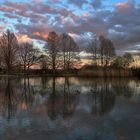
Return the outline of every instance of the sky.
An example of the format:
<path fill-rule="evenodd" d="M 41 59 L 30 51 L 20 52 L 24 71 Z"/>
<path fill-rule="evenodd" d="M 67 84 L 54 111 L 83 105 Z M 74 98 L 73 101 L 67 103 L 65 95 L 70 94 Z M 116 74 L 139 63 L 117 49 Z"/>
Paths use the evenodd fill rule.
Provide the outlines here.
<path fill-rule="evenodd" d="M 44 44 L 44 41 L 50 31 L 55 31 L 59 34 L 63 33 L 67 33 L 75 39 L 79 46 L 82 51 L 85 51 L 87 45 L 92 33 L 99 35 L 104 35 L 112 40 L 118 53 L 122 53 L 127 51 L 131 52 L 136 51 L 140 48 L 140 0 L 23 0 L 0 0 L 0 32 L 6 31 L 4 30 L 9 29 L 15 32 L 17 36 L 19 41 L 32 41 L 36 44 L 40 46 Z"/>

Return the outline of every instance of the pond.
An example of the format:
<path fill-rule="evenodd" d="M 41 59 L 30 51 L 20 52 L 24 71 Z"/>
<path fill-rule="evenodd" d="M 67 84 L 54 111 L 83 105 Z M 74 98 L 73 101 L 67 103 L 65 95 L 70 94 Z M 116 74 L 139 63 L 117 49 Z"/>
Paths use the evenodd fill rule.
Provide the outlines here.
<path fill-rule="evenodd" d="M 50 77 L 37 77 L 21 78 L 1 76 L 0 79 L 0 140 L 47 140 L 45 139 L 52 140 L 140 140 L 140 81 L 136 79 L 122 79 L 118 78 L 112 79 L 84 78 L 70 77 L 56 77 L 58 78 Z"/>

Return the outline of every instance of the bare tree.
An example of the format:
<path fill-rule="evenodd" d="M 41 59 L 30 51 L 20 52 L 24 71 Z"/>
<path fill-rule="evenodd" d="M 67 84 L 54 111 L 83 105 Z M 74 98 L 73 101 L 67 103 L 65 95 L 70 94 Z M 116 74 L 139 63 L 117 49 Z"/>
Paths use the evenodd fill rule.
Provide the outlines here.
<path fill-rule="evenodd" d="M 53 74 L 55 74 L 56 70 L 57 69 L 59 60 L 58 61 L 59 57 L 59 52 L 58 54 L 59 50 L 58 46 L 59 46 L 58 44 L 59 40 L 59 36 L 55 33 L 57 32 L 51 31 L 53 32 L 49 32 L 49 34 L 47 40 L 46 40 L 47 42 L 44 48 L 45 48 L 47 58 L 48 64 L 51 68 L 53 70 Z"/>
<path fill-rule="evenodd" d="M 100 51 L 99 51 L 101 59 L 101 64 L 107 66 L 109 64 L 110 60 L 114 55 L 115 57 L 115 48 L 113 42 L 109 39 L 105 38 L 104 36 L 100 36 L 99 38 L 100 42 Z"/>
<path fill-rule="evenodd" d="M 23 65 L 24 72 L 27 68 L 29 70 L 30 67 L 36 63 L 39 59 L 38 53 L 39 53 L 38 49 L 35 49 L 33 45 L 34 44 L 31 44 L 27 42 L 26 43 L 22 43 L 19 48 L 19 56 L 22 67 Z"/>
<path fill-rule="evenodd" d="M 42 54 L 40 57 L 40 61 L 39 61 L 41 69 L 44 70 L 48 69 L 47 56 Z"/>
<path fill-rule="evenodd" d="M 18 46 L 18 42 L 16 37 L 14 33 L 9 30 L 5 31 L 7 32 L 3 32 L 2 37 L 1 35 L 0 41 L 1 55 L 3 64 L 6 69 L 8 73 L 12 70 L 13 70 L 13 69 L 17 64 L 18 59 L 17 58 Z"/>
<path fill-rule="evenodd" d="M 133 61 L 134 61 L 133 57 L 130 53 L 126 53 L 122 56 L 118 56 L 114 61 L 114 65 L 118 67 L 128 68 Z"/>
<path fill-rule="evenodd" d="M 123 60 L 123 66 L 125 67 L 129 67 L 130 65 L 134 60 L 132 54 L 128 53 L 125 53 L 122 58 Z"/>
<path fill-rule="evenodd" d="M 2 69 L 2 56 L 0 55 L 0 65 L 0 69 Z M 0 53 L 1 55 L 2 53 L 1 47 L 0 46 Z"/>
<path fill-rule="evenodd" d="M 139 67 L 140 57 L 140 49 L 138 49 L 136 53 L 133 54 L 133 56 L 134 66 L 132 67 L 137 68 Z"/>
<path fill-rule="evenodd" d="M 92 38 L 90 43 L 89 44 L 89 49 L 91 50 L 89 50 L 92 54 L 93 58 L 93 62 L 94 60 L 96 65 L 97 65 L 97 61 L 98 49 L 98 39 L 96 35 L 92 35 Z"/>
<path fill-rule="evenodd" d="M 79 54 L 79 49 L 76 43 L 72 37 L 65 33 L 64 32 L 61 36 L 60 34 L 60 38 L 59 42 L 62 50 L 63 58 L 63 68 L 64 70 L 68 69 L 66 70 L 73 68 L 75 64 L 76 66 L 77 62 L 79 62 L 80 59 Z"/>

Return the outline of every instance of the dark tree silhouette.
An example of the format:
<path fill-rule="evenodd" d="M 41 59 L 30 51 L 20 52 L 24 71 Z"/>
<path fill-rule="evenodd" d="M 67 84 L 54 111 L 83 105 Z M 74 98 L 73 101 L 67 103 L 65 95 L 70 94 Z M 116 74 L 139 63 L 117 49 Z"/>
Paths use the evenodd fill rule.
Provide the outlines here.
<path fill-rule="evenodd" d="M 62 57 L 63 61 L 63 68 L 64 70 L 68 70 L 74 67 L 74 65 L 77 65 L 77 61 L 78 63 L 80 59 L 79 54 L 79 49 L 76 43 L 72 37 L 65 33 L 61 34 L 60 37 L 59 41 L 61 48 L 62 52 L 63 56 L 62 54 L 63 58 Z"/>
<path fill-rule="evenodd" d="M 114 55 L 115 57 L 115 48 L 113 42 L 109 39 L 105 38 L 104 36 L 100 36 L 99 38 L 100 42 L 100 47 L 99 52 L 101 59 L 101 63 L 103 67 L 104 65 L 107 66 L 109 65 L 110 60 Z"/>
<path fill-rule="evenodd" d="M 114 65 L 118 67 L 127 68 L 130 66 L 130 65 L 134 60 L 131 54 L 130 53 L 126 53 L 122 56 L 118 56 L 114 61 Z"/>
<path fill-rule="evenodd" d="M 123 59 L 124 63 L 123 61 L 124 65 L 123 63 L 124 67 L 129 67 L 132 62 L 133 62 L 133 58 L 131 54 L 130 53 L 126 53 L 123 55 Z"/>
<path fill-rule="evenodd" d="M 8 29 L 5 33 L 4 31 L 0 39 L 0 43 L 1 55 L 3 64 L 6 69 L 8 73 L 10 73 L 14 66 L 15 67 L 17 65 L 18 61 L 17 53 L 18 51 L 18 42 L 16 37 L 14 33 L 9 30 Z"/>
<path fill-rule="evenodd" d="M 93 58 L 93 60 L 97 66 L 97 57 L 99 48 L 98 47 L 98 40 L 97 36 L 92 34 L 92 38 L 90 43 L 89 44 L 89 50 L 92 54 Z"/>
<path fill-rule="evenodd" d="M 6 79 L 5 83 L 5 87 L 4 102 L 4 111 L 3 109 L 4 114 L 8 120 L 9 122 L 12 116 L 13 117 L 15 115 L 17 108 L 17 103 L 16 105 L 17 101 L 13 90 L 13 87 L 11 79 L 8 77 L 8 79 Z"/>
<path fill-rule="evenodd" d="M 54 31 L 50 32 L 49 33 L 47 40 L 46 39 L 47 42 L 44 48 L 45 48 L 46 52 L 46 53 L 48 64 L 51 68 L 53 71 L 53 73 L 54 75 L 58 66 L 58 61 L 59 63 L 58 58 L 58 51 L 59 51 L 58 47 L 59 37 L 56 33 L 57 32 L 52 32 Z"/>
<path fill-rule="evenodd" d="M 47 70 L 48 69 L 47 56 L 42 54 L 40 57 L 40 62 L 39 60 L 41 70 Z"/>
<path fill-rule="evenodd" d="M 24 72 L 27 68 L 29 71 L 29 68 L 39 60 L 39 56 L 38 55 L 39 51 L 38 50 L 34 48 L 33 44 L 28 43 L 26 42 L 27 43 L 22 43 L 19 48 L 19 56 L 22 67 L 23 65 Z"/>

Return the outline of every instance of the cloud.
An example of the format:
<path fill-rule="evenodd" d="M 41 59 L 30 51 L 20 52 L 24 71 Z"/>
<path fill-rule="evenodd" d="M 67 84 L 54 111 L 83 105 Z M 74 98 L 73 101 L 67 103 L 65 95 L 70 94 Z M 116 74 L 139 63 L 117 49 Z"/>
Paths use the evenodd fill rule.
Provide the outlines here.
<path fill-rule="evenodd" d="M 1 31 L 5 30 L 7 26 L 5 25 L 1 26 L 0 24 L 0 31 Z"/>
<path fill-rule="evenodd" d="M 123 14 L 130 14 L 134 9 L 134 11 L 140 8 L 136 8 L 135 1 L 133 0 L 129 0 L 125 2 L 120 2 L 115 4 L 116 11 Z"/>
<path fill-rule="evenodd" d="M 26 3 L 22 3 L 14 2 L 6 1 L 6 3 L 5 1 L 3 5 L 14 10 L 14 11 L 17 10 L 22 10 L 26 11 L 29 10 L 30 6 L 30 5 Z"/>
<path fill-rule="evenodd" d="M 131 8 L 132 4 L 129 2 L 122 2 L 118 3 L 115 5 L 118 10 L 122 10 Z"/>
<path fill-rule="evenodd" d="M 40 3 L 44 1 L 42 0 L 34 0 L 36 3 Z"/>
<path fill-rule="evenodd" d="M 112 28 L 112 32 L 109 32 L 109 30 L 108 30 L 109 36 L 115 43 L 118 48 L 125 48 L 125 47 L 129 48 L 130 46 L 134 47 L 135 45 L 139 44 L 140 40 L 140 35 L 139 37 L 140 31 L 140 21 L 138 17 L 140 16 L 140 8 L 136 8 L 134 5 L 134 3 L 126 2 L 128 3 L 120 3 L 116 5 L 120 7 L 118 8 L 113 12 L 111 18 L 110 16 L 109 21 L 110 25 L 109 26 L 111 30 Z"/>
<path fill-rule="evenodd" d="M 93 8 L 96 9 L 100 8 L 102 5 L 102 4 L 101 0 L 94 0 L 92 3 Z"/>
<path fill-rule="evenodd" d="M 86 0 L 68 0 L 69 3 L 76 5 L 76 6 L 81 7 L 85 4 L 89 2 Z"/>
<path fill-rule="evenodd" d="M 10 19 L 18 19 L 19 17 L 19 16 L 9 13 L 4 13 L 4 16 Z"/>
<path fill-rule="evenodd" d="M 89 17 L 91 15 L 87 12 L 84 12 L 83 15 L 83 17 Z"/>
<path fill-rule="evenodd" d="M 24 35 L 18 34 L 16 35 L 19 42 L 20 43 L 28 42 L 32 42 L 32 40 L 28 35 Z"/>
<path fill-rule="evenodd" d="M 10 7 L 2 6 L 0 6 L 0 11 L 3 12 L 9 12 L 10 13 L 14 11 L 14 9 Z"/>
<path fill-rule="evenodd" d="M 43 37 L 41 38 L 47 39 L 48 37 L 48 33 L 43 33 L 37 32 L 33 32 L 33 35 L 35 35 L 39 37 Z"/>
<path fill-rule="evenodd" d="M 4 15 L 0 20 L 0 23 L 4 22 L 1 19 L 4 18 L 8 23 L 8 24 L 12 23 L 13 19 L 16 19 L 16 21 L 13 25 L 18 33 L 25 35 L 25 34 L 30 38 L 41 40 L 45 40 L 45 39 L 50 31 L 55 31 L 58 33 L 64 33 L 62 32 L 72 33 L 73 38 L 77 38 L 76 39 L 79 45 L 83 50 L 88 44 L 87 40 L 80 37 L 87 36 L 83 33 L 93 32 L 98 35 L 103 34 L 110 38 L 114 42 L 117 49 L 126 48 L 130 48 L 132 49 L 135 45 L 140 44 L 140 22 L 139 18 L 140 16 L 140 7 L 135 5 L 132 1 L 121 2 L 115 4 L 111 9 L 107 8 L 101 8 L 104 6 L 101 0 L 96 0 L 92 1 L 88 0 L 68 0 L 69 3 L 62 3 L 62 1 L 58 0 L 49 0 L 47 3 L 42 1 L 32 3 L 28 3 L 24 2 L 25 3 L 11 2 L 5 1 L 0 8 L 0 12 Z M 85 6 L 86 4 L 91 6 L 91 4 L 93 8 L 89 9 Z M 72 8 L 71 9 L 71 4 L 77 6 Z M 2 26 L 0 26 L 0 30 L 4 30 Z M 69 5 L 69 9 L 67 6 L 64 5 Z M 51 1 L 51 5 L 50 2 Z"/>
<path fill-rule="evenodd" d="M 46 40 L 46 38 L 49 31 L 50 33 L 51 29 L 48 28 L 44 25 L 39 25 L 41 26 L 35 25 L 29 25 L 31 26 L 22 24 L 18 24 L 15 26 L 16 30 L 20 31 L 17 33 L 21 34 L 25 34 L 28 35 L 29 38 L 41 40 Z"/>

